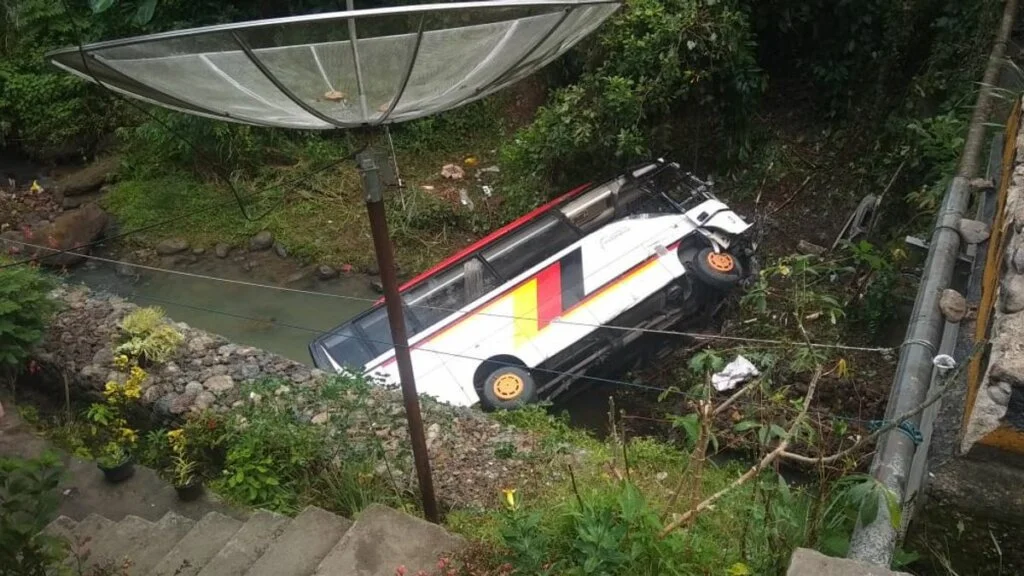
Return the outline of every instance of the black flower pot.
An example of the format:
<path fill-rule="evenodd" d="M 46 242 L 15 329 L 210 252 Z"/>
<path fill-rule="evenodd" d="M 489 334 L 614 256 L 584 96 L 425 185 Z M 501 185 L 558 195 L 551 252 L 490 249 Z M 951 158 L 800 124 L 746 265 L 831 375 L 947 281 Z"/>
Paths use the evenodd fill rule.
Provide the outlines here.
<path fill-rule="evenodd" d="M 181 486 L 175 485 L 174 488 L 180 501 L 189 502 L 197 499 L 204 493 L 204 487 L 202 481 L 197 479 L 189 484 Z"/>
<path fill-rule="evenodd" d="M 133 460 L 130 453 L 122 462 L 111 467 L 107 467 L 100 463 L 96 463 L 98 467 L 103 473 L 106 481 L 114 484 L 119 483 L 133 476 L 134 472 Z"/>

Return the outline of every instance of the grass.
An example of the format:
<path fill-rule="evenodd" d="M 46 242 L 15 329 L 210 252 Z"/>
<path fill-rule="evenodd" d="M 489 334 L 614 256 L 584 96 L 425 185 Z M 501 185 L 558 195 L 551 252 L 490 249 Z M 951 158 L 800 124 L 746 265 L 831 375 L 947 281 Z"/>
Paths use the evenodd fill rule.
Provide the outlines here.
<path fill-rule="evenodd" d="M 542 436 L 543 452 L 529 456 L 550 461 L 550 466 L 566 469 L 565 481 L 514 487 L 521 514 L 539 514 L 538 536 L 545 540 L 552 558 L 571 556 L 573 547 L 581 546 L 591 522 L 580 509 L 613 510 L 613 517 L 620 518 L 627 483 L 638 489 L 651 513 L 664 520 L 673 512 L 684 512 L 691 504 L 685 493 L 669 511 L 668 503 L 681 478 L 691 473 L 687 454 L 661 441 L 642 438 L 630 440 L 625 451 L 629 461 L 627 473 L 621 445 L 613 440 L 601 441 L 580 430 L 571 429 L 565 420 L 549 416 L 543 409 L 533 408 L 515 412 L 495 414 L 496 419 Z M 808 521 L 813 495 L 802 488 L 791 488 L 768 472 L 760 480 L 741 487 L 723 499 L 715 509 L 699 517 L 694 524 L 669 536 L 667 546 L 685 550 L 685 557 L 665 561 L 688 574 L 722 574 L 733 568 L 737 574 L 770 574 L 783 572 L 792 549 L 810 541 Z M 507 510 L 455 510 L 446 518 L 450 528 L 499 553 L 508 542 L 509 514 Z M 743 472 L 744 466 L 735 463 L 717 467 L 709 463 L 703 474 L 699 493 L 702 497 L 725 487 Z M 644 545 L 662 546 L 653 542 Z"/>
<path fill-rule="evenodd" d="M 149 228 L 125 239 L 134 246 L 150 246 L 165 238 L 184 237 L 192 246 L 209 248 L 219 242 L 243 246 L 256 231 L 270 230 L 292 255 L 303 261 L 336 265 L 349 264 L 362 269 L 373 269 L 373 249 L 359 174 L 351 161 L 312 176 L 305 176 L 348 151 L 328 149 L 327 140 L 316 137 L 303 139 L 273 160 L 256 161 L 249 170 L 240 158 L 232 162 L 234 184 L 253 219 L 244 216 L 225 182 L 188 166 L 167 161 L 159 146 L 142 140 L 135 151 L 129 145 L 123 178 L 105 198 L 105 206 L 117 219 L 123 231 Z M 495 109 L 501 102 L 485 101 L 445 115 L 396 127 L 394 141 L 399 169 L 406 188 L 386 192 L 390 231 L 399 265 L 407 273 L 422 270 L 495 226 L 502 216 L 497 201 L 485 197 L 466 159 L 472 157 L 477 168 L 495 164 L 498 145 L 507 131 Z M 439 176 L 442 166 L 449 163 L 464 165 L 468 177 L 461 181 L 448 181 Z M 472 211 L 461 204 L 459 190 L 465 188 L 475 205 Z M 268 146 L 279 146 L 280 137 L 268 138 Z M 377 148 L 386 149 L 387 140 L 380 140 Z M 267 158 L 280 151 L 267 149 Z M 297 185 L 283 187 L 298 178 Z"/>

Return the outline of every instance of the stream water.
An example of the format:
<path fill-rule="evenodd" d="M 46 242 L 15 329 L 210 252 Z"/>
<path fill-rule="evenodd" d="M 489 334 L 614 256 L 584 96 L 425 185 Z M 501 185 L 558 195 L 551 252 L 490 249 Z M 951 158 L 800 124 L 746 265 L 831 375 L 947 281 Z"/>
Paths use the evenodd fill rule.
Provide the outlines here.
<path fill-rule="evenodd" d="M 360 275 L 344 276 L 328 281 L 320 281 L 312 275 L 288 284 L 288 288 L 324 293 L 335 297 L 270 289 L 161 272 L 139 271 L 138 278 L 119 275 L 112 264 L 93 261 L 77 268 L 67 276 L 68 281 L 83 283 L 93 289 L 117 294 L 141 306 L 160 306 L 173 320 L 185 322 L 197 328 L 224 336 L 234 342 L 257 347 L 311 365 L 307 344 L 321 331 L 329 330 L 369 307 L 378 296 L 371 290 L 367 277 Z M 232 261 L 205 257 L 187 267 L 187 272 L 255 283 L 280 285 L 271 266 L 262 266 L 250 273 Z"/>

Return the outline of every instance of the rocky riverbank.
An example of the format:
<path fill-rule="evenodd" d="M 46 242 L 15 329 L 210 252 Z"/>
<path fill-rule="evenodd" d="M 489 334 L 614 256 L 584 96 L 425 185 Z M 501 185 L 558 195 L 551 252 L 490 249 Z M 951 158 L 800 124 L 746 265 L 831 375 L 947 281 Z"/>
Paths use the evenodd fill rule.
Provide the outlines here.
<path fill-rule="evenodd" d="M 229 412 L 249 402 L 276 402 L 305 422 L 331 427 L 331 433 L 367 443 L 368 449 L 381 449 L 388 457 L 376 472 L 391 476 L 408 490 L 416 486 L 401 396 L 397 391 L 375 386 L 366 396 L 348 396 L 328 402 L 315 392 L 331 377 L 323 372 L 259 349 L 234 344 L 223 338 L 180 323 L 173 324 L 183 336 L 183 342 L 168 362 L 149 368 L 140 403 L 158 422 L 169 423 L 206 411 Z M 447 406 L 424 398 L 423 416 L 438 492 L 448 505 L 462 507 L 492 504 L 503 487 L 559 481 L 561 467 L 549 465 L 538 448 L 540 440 L 533 433 L 506 426 L 477 411 Z M 137 308 L 123 299 L 77 287 L 61 287 L 53 294 L 62 305 L 36 355 L 54 392 L 66 383 L 75 397 L 98 397 L 107 381 L 121 377 L 114 365 L 114 343 L 121 319 Z"/>

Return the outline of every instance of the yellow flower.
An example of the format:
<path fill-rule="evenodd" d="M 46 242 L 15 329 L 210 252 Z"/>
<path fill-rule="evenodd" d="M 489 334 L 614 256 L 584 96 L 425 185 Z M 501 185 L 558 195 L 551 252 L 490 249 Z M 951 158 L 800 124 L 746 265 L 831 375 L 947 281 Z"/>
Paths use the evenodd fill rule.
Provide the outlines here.
<path fill-rule="evenodd" d="M 168 439 L 173 442 L 176 441 L 184 436 L 184 429 L 175 429 L 167 432 Z"/>
<path fill-rule="evenodd" d="M 133 445 L 137 442 L 137 433 L 133 429 L 129 428 L 123 428 L 119 431 L 123 441 Z"/>
<path fill-rule="evenodd" d="M 129 358 L 123 354 L 118 356 L 114 360 L 114 364 L 116 368 L 120 370 L 126 370 L 129 364 Z"/>
<path fill-rule="evenodd" d="M 505 498 L 506 506 L 511 510 L 517 510 L 517 504 L 515 496 L 516 492 L 516 488 L 509 488 L 501 490 Z"/>
<path fill-rule="evenodd" d="M 836 376 L 840 378 L 845 378 L 849 376 L 850 370 L 847 362 L 845 358 L 841 358 L 837 363 L 835 370 Z"/>
<path fill-rule="evenodd" d="M 792 271 L 790 267 L 785 265 L 781 265 L 778 269 L 779 274 L 783 277 L 788 277 L 791 273 Z"/>
<path fill-rule="evenodd" d="M 117 383 L 113 381 L 110 381 L 105 384 L 104 392 L 104 396 L 109 399 L 116 395 L 119 391 L 119 387 Z"/>

